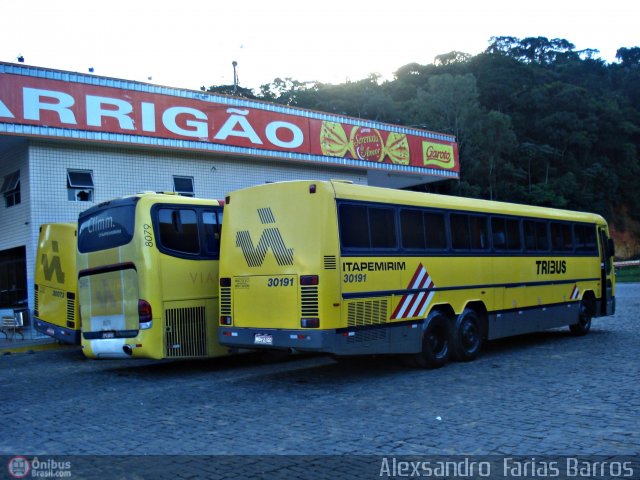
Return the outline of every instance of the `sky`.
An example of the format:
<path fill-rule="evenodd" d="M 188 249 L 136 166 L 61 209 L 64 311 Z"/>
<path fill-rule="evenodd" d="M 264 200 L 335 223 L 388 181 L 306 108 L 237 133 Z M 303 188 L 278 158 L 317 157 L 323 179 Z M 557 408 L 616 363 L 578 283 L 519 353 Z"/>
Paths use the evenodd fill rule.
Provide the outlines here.
<path fill-rule="evenodd" d="M 0 61 L 15 62 L 21 54 L 25 64 L 86 73 L 92 68 L 94 74 L 189 89 L 233 83 L 233 61 L 237 62 L 238 85 L 256 90 L 278 77 L 335 84 L 362 79 L 376 73 L 384 80 L 392 80 L 394 71 L 409 63 L 431 64 L 436 56 L 456 50 L 474 55 L 486 49 L 492 36 L 565 38 L 578 49 L 598 49 L 603 60 L 614 63 L 617 48 L 640 46 L 640 2 L 628 0 L 597 2 L 593 0 L 455 0 L 435 1 L 417 0 L 361 1 L 339 0 L 230 0 L 223 2 L 212 0 L 106 0 L 0 0 Z"/>

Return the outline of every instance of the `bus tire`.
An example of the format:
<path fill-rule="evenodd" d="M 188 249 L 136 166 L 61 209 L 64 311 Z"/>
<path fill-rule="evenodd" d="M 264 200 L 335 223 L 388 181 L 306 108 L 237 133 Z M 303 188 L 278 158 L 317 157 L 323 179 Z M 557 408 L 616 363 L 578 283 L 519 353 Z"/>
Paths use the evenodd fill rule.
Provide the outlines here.
<path fill-rule="evenodd" d="M 589 331 L 591 327 L 592 317 L 593 317 L 592 310 L 583 298 L 580 304 L 579 309 L 579 317 L 577 323 L 569 326 L 571 333 L 576 336 L 582 336 L 586 335 Z"/>
<path fill-rule="evenodd" d="M 482 326 L 482 320 L 475 310 L 468 308 L 463 311 L 456 319 L 452 326 L 451 333 L 451 354 L 454 359 L 460 361 L 472 361 L 477 358 L 482 348 L 484 341 L 484 334 Z"/>
<path fill-rule="evenodd" d="M 425 325 L 422 337 L 421 348 L 421 352 L 414 355 L 413 358 L 418 367 L 433 369 L 439 368 L 445 365 L 449 359 L 450 355 L 450 341 L 449 324 L 447 316 L 443 313 L 439 311 L 432 311 L 425 321 Z"/>

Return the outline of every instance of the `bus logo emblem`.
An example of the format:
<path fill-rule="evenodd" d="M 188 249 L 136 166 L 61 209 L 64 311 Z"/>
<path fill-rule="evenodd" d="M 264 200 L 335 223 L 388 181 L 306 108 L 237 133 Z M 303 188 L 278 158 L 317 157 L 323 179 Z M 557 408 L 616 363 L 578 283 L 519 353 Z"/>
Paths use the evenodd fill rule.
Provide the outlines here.
<path fill-rule="evenodd" d="M 47 254 L 43 253 L 41 257 L 41 261 L 44 275 L 47 281 L 51 281 L 54 273 L 55 273 L 57 283 L 63 284 L 65 279 L 65 275 L 62 269 L 60 257 L 59 255 L 54 255 L 50 263 Z M 58 241 L 52 241 L 52 248 L 53 252 L 57 254 L 59 251 Z"/>
<path fill-rule="evenodd" d="M 278 228 L 276 227 L 268 227 L 264 229 L 255 247 L 249 231 L 239 231 L 236 235 L 236 246 L 241 249 L 248 266 L 253 267 L 258 267 L 262 265 L 268 250 L 271 249 L 279 266 L 293 265 L 293 249 L 287 247 Z M 275 218 L 270 208 L 262 208 L 257 210 L 258 215 L 263 225 L 275 224 Z"/>

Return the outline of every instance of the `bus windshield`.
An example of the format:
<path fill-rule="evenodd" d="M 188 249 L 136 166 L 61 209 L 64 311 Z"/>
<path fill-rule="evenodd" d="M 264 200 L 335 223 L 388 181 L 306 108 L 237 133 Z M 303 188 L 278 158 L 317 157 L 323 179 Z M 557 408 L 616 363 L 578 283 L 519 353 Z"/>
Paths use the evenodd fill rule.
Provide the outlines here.
<path fill-rule="evenodd" d="M 93 252 L 121 246 L 130 242 L 133 236 L 135 219 L 135 204 L 127 204 L 129 205 L 111 206 L 96 210 L 91 209 L 84 214 L 80 216 L 78 232 L 78 248 L 81 253 Z"/>

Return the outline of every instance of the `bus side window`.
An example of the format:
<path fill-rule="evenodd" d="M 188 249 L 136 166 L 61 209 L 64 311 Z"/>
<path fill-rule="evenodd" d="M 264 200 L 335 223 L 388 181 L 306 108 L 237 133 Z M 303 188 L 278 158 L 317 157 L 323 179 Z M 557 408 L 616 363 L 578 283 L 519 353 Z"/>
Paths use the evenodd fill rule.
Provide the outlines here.
<path fill-rule="evenodd" d="M 491 229 L 493 237 L 493 247 L 495 250 L 506 251 L 520 251 L 522 247 L 519 224 L 519 220 L 511 218 L 491 217 Z"/>
<path fill-rule="evenodd" d="M 595 227 L 591 225 L 575 225 L 574 227 L 576 246 L 577 253 L 597 254 L 597 244 Z"/>
<path fill-rule="evenodd" d="M 487 226 L 487 221 L 486 217 L 482 216 L 469 216 L 470 223 L 471 249 L 481 249 L 483 250 L 489 248 Z"/>
<path fill-rule="evenodd" d="M 339 207 L 339 223 L 341 243 L 343 247 L 350 248 L 368 248 L 370 244 L 368 222 L 367 209 L 365 206 L 344 204 Z"/>
<path fill-rule="evenodd" d="M 402 209 L 400 215 L 402 241 L 402 247 L 406 249 L 426 249 L 425 227 L 423 219 L 423 213 L 418 210 L 408 210 Z"/>
<path fill-rule="evenodd" d="M 369 207 L 369 223 L 371 243 L 371 248 L 392 248 L 396 247 L 395 211 L 391 208 L 385 208 Z"/>
<path fill-rule="evenodd" d="M 425 212 L 424 215 L 425 236 L 427 245 L 427 249 L 432 249 L 445 250 L 447 247 L 445 220 L 444 214 L 432 212 Z"/>
<path fill-rule="evenodd" d="M 502 218 L 494 217 L 491 220 L 491 227 L 493 239 L 493 247 L 497 250 L 503 250 L 507 249 L 507 238 L 506 223 L 506 219 Z"/>
<path fill-rule="evenodd" d="M 525 220 L 524 223 L 524 228 L 526 244 L 526 250 L 535 252 L 548 251 L 549 249 L 549 242 L 547 230 L 547 223 L 543 221 Z"/>
<path fill-rule="evenodd" d="M 468 216 L 461 214 L 452 214 L 450 217 L 450 221 L 452 241 L 452 247 L 455 249 L 468 249 L 471 243 L 469 235 Z"/>
<path fill-rule="evenodd" d="M 505 219 L 506 226 L 507 238 L 507 249 L 513 251 L 520 251 L 522 248 L 522 241 L 520 229 L 520 224 L 519 220 L 513 219 Z"/>
<path fill-rule="evenodd" d="M 571 228 L 570 224 L 552 222 L 551 224 L 551 228 L 552 250 L 556 252 L 569 252 L 573 251 L 573 241 Z"/>
<path fill-rule="evenodd" d="M 220 250 L 220 226 L 215 212 L 211 211 L 203 211 L 203 222 L 205 234 L 205 247 L 207 254 L 214 255 L 218 255 Z"/>
<path fill-rule="evenodd" d="M 406 249 L 412 249 L 445 250 L 447 246 L 445 223 L 445 218 L 442 213 L 432 212 L 422 212 L 418 210 L 408 210 L 402 209 L 400 215 L 402 242 L 402 247 Z"/>
<path fill-rule="evenodd" d="M 339 225 L 341 245 L 346 248 L 371 248 L 376 249 L 383 248 L 387 249 L 396 247 L 395 209 L 391 208 L 346 204 L 339 206 Z"/>
<path fill-rule="evenodd" d="M 485 216 L 461 214 L 453 214 L 450 216 L 452 237 L 452 245 L 454 249 L 465 250 L 483 250 L 489 248 L 487 225 L 487 219 Z"/>
<path fill-rule="evenodd" d="M 200 253 L 199 237 L 198 233 L 197 216 L 195 210 L 186 209 L 164 208 L 158 210 L 158 217 L 160 236 L 160 242 L 163 247 L 178 252 L 192 254 L 196 254 Z"/>

